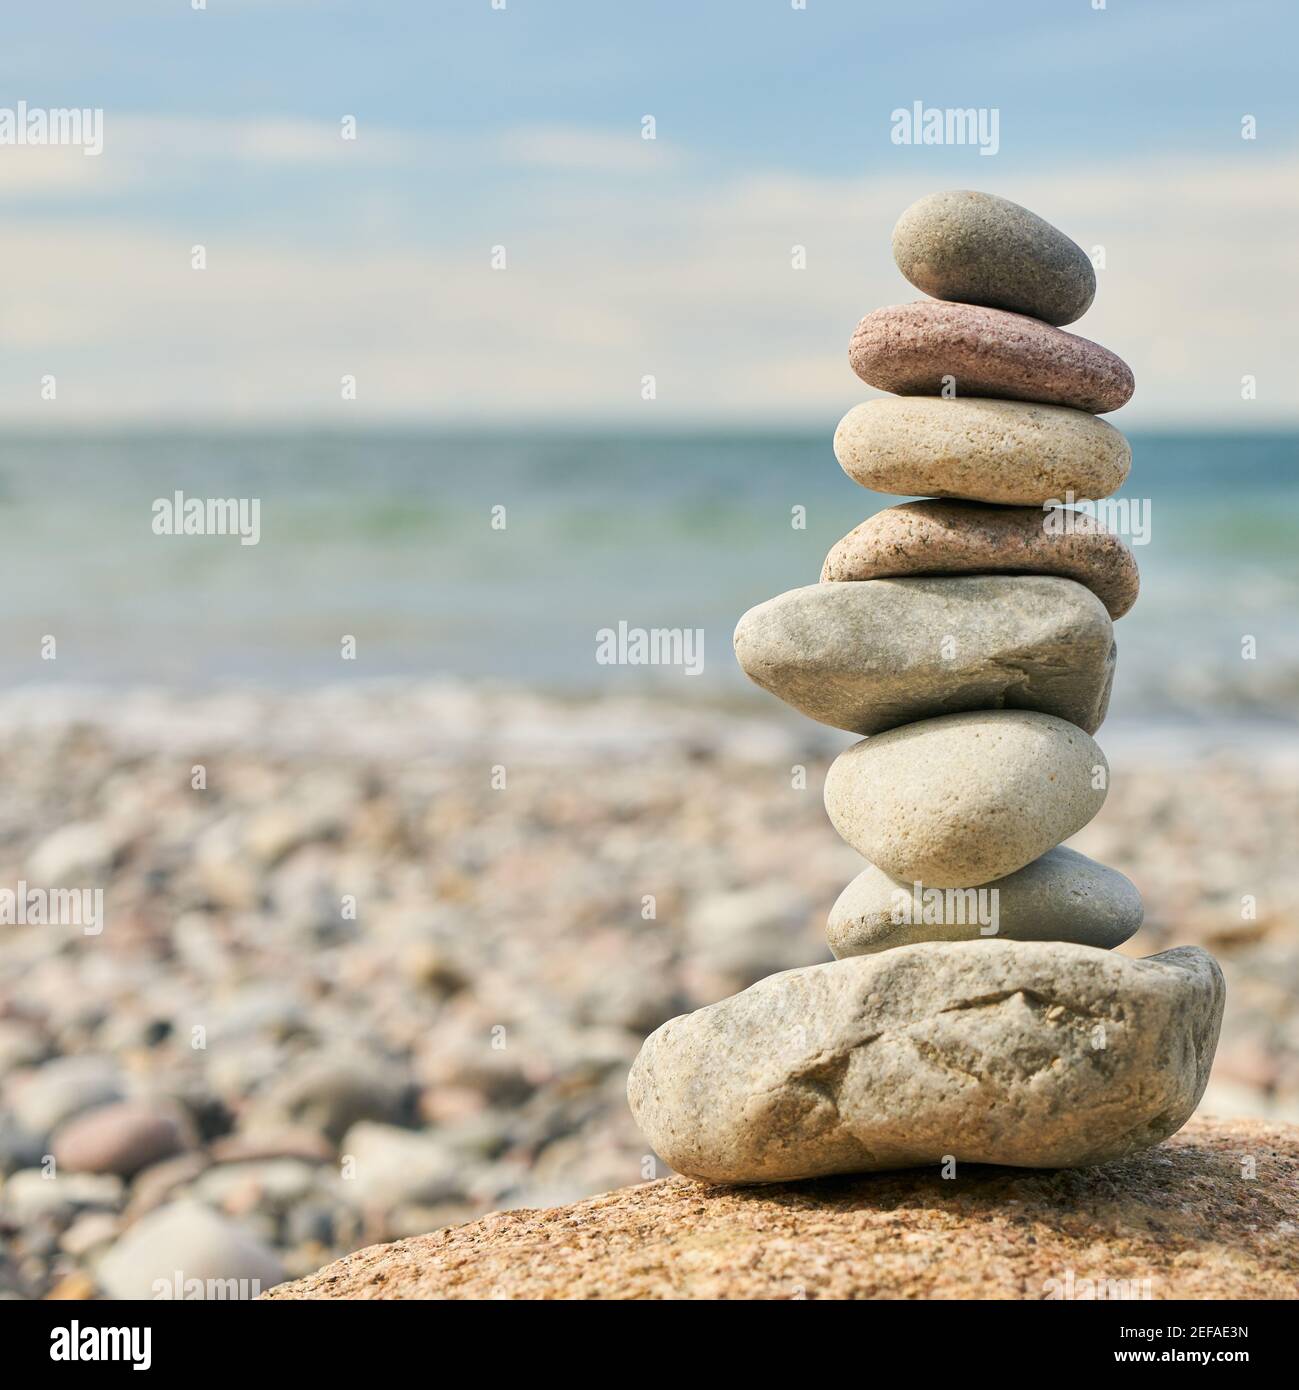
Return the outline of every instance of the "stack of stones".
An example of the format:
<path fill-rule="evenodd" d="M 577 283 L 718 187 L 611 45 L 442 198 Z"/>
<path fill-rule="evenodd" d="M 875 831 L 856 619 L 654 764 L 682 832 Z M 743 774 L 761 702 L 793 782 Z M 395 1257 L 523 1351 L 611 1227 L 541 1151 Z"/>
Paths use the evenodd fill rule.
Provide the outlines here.
<path fill-rule="evenodd" d="M 1140 960 L 1112 952 L 1141 925 L 1142 901 L 1126 877 L 1061 845 L 1098 813 L 1108 791 L 1108 764 L 1092 736 L 1105 718 L 1116 659 L 1112 625 L 1136 600 L 1138 570 L 1124 541 L 1061 502 L 1104 498 L 1122 484 L 1131 465 L 1128 441 L 1099 415 L 1123 406 L 1134 390 L 1129 367 L 1100 345 L 1060 329 L 1085 313 L 1096 291 L 1092 262 L 1074 242 L 1032 213 L 999 197 L 964 191 L 930 195 L 903 213 L 892 251 L 903 275 L 932 299 L 876 310 L 858 324 L 849 360 L 864 382 L 895 394 L 854 407 L 837 428 L 834 453 L 851 478 L 874 491 L 925 498 L 878 512 L 831 548 L 819 583 L 784 594 L 747 612 L 734 635 L 738 661 L 752 680 L 817 721 L 867 737 L 838 756 L 826 777 L 825 806 L 838 833 L 869 862 L 831 908 L 827 934 L 836 961 L 773 975 L 735 996 L 664 1024 L 644 1044 L 628 1081 L 631 1107 L 652 1148 L 679 1172 L 715 1182 L 763 1182 L 954 1161 L 1054 1167 L 1101 1163 L 1163 1140 L 1190 1117 L 1207 1082 L 1225 998 L 1221 971 L 1205 951 L 1182 947 Z"/>

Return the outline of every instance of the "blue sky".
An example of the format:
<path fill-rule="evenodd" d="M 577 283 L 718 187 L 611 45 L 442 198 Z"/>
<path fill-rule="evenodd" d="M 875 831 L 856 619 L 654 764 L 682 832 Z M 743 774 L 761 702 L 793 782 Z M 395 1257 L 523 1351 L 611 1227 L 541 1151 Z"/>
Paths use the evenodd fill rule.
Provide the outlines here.
<path fill-rule="evenodd" d="M 10 278 L 8 322 L 0 323 L 0 418 L 27 423 L 100 419 L 328 419 L 460 419 L 813 421 L 863 395 L 842 363 L 853 321 L 879 304 L 917 297 L 891 267 L 887 230 L 908 202 L 938 187 L 981 187 L 1025 203 L 1107 257 L 1096 307 L 1077 327 L 1130 359 L 1139 379 L 1133 417 L 1156 424 L 1190 417 L 1246 427 L 1295 418 L 1294 258 L 1299 164 L 1293 5 L 1136 0 L 878 4 L 831 0 L 626 1 L 548 0 L 311 3 L 121 0 L 23 7 L 5 18 L 0 105 L 103 107 L 105 153 L 0 148 L 0 253 L 28 274 Z M 913 104 L 998 109 L 999 152 L 892 144 L 890 112 Z M 58 403 L 42 401 L 32 383 L 57 375 Z M 358 399 L 340 404 L 338 381 L 355 375 Z M 1259 399 L 1240 402 L 1239 380 L 1255 375 Z M 806 246 L 807 272 L 791 273 L 792 246 Z M 190 269 L 191 245 L 206 247 L 208 270 Z M 338 135 L 345 114 L 358 120 L 356 142 Z M 495 245 L 507 247 L 507 272 L 490 269 Z M 645 374 L 660 384 L 653 403 L 640 399 Z M 1258 139 L 1241 140 L 1243 115 L 1256 118 Z M 655 116 L 657 140 L 641 140 L 643 115 Z"/>

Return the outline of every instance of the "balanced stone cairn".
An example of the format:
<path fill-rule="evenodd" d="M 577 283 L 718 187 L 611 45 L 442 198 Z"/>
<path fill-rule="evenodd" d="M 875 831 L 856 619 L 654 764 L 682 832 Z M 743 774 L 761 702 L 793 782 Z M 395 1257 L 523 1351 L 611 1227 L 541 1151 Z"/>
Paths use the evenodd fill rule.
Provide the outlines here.
<path fill-rule="evenodd" d="M 1098 1164 L 1160 1142 L 1190 1118 L 1208 1081 L 1225 997 L 1221 972 L 1208 953 L 1188 946 L 1138 960 L 1112 952 L 1141 926 L 1142 900 L 1126 877 L 1061 845 L 1095 816 L 1107 795 L 1108 765 L 1093 737 L 1107 711 L 1115 659 L 1112 623 L 1134 604 L 1139 574 L 1126 543 L 1067 502 L 1105 498 L 1123 483 L 1131 463 L 1129 442 L 1099 415 L 1122 407 L 1134 391 L 1130 368 L 1100 345 L 1061 330 L 1087 310 L 1097 287 L 1091 261 L 1072 240 L 1022 207 L 989 194 L 959 190 L 927 196 L 904 212 L 893 233 L 893 257 L 911 284 L 934 298 L 868 313 L 851 337 L 850 364 L 866 383 L 894 394 L 852 408 L 835 432 L 835 456 L 849 476 L 870 490 L 925 498 L 880 511 L 831 547 L 819 583 L 781 595 L 745 613 L 735 632 L 736 657 L 750 679 L 817 721 L 865 736 L 832 763 L 824 804 L 838 834 L 869 861 L 830 910 L 827 936 L 835 961 L 776 974 L 730 998 L 665 1023 L 645 1042 L 628 1079 L 631 1109 L 654 1151 L 679 1172 L 712 1182 L 755 1183 L 958 1161 L 1040 1168 Z"/>

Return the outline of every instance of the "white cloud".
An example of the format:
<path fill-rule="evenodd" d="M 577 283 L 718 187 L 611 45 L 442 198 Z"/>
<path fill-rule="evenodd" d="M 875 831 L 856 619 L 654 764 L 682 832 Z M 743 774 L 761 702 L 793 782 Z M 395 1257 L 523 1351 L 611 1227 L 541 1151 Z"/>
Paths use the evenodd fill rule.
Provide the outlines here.
<path fill-rule="evenodd" d="M 103 153 L 90 158 L 76 146 L 7 146 L 0 148 L 0 197 L 44 198 L 93 197 L 148 188 L 167 190 L 180 172 L 204 171 L 209 177 L 219 177 L 223 165 L 259 166 L 266 168 L 309 168 L 357 162 L 380 168 L 416 163 L 427 157 L 427 148 L 408 134 L 358 121 L 356 140 L 342 138 L 342 114 L 337 122 L 269 117 L 223 118 L 120 115 L 108 110 L 103 116 Z"/>
<path fill-rule="evenodd" d="M 166 161 L 175 159 L 200 163 L 226 162 L 290 166 L 328 165 L 359 159 L 389 165 L 408 163 L 418 156 L 419 144 L 412 136 L 391 129 L 371 126 L 362 116 L 355 121 L 355 139 L 343 138 L 343 116 L 334 121 L 275 117 L 221 118 L 163 117 L 105 117 L 105 147 L 121 157 L 135 178 L 165 177 Z"/>
<path fill-rule="evenodd" d="M 439 241 L 436 227 L 421 226 L 402 243 L 361 241 L 341 249 L 225 237 L 209 247 L 210 269 L 189 269 L 189 238 L 104 221 L 0 223 L 0 258 L 24 272 L 11 278 L 0 333 L 0 411 L 6 419 L 177 418 L 597 418 L 652 425 L 681 420 L 821 422 L 829 435 L 841 411 L 868 393 L 846 367 L 846 343 L 857 317 L 877 306 L 919 297 L 892 266 L 888 238 L 897 213 L 936 184 L 911 175 L 844 179 L 777 174 L 710 181 L 673 172 L 646 189 L 608 188 L 603 177 L 548 180 L 508 226 L 471 247 Z M 993 179 L 979 166 L 977 184 L 1028 205 L 1107 257 L 1095 308 L 1074 329 L 1111 347 L 1134 366 L 1139 391 L 1116 423 L 1214 422 L 1240 427 L 1296 419 L 1299 334 L 1287 301 L 1299 183 L 1299 157 L 1260 159 L 1252 149 L 1229 161 L 1113 167 Z M 508 244 L 509 270 L 491 270 L 488 245 L 499 237 Z M 358 402 L 339 402 L 338 379 L 350 371 L 360 382 Z M 39 376 L 58 375 L 58 403 L 38 400 Z M 1258 377 L 1259 400 L 1240 401 L 1240 378 Z M 657 401 L 639 398 L 645 373 L 658 379 Z M 790 269 L 793 245 L 806 246 L 808 269 Z M 306 158 L 293 139 L 269 148 Z"/>
<path fill-rule="evenodd" d="M 82 147 L 67 145 L 46 146 L 28 145 L 0 146 L 0 200 L 23 198 L 49 199 L 58 201 L 91 195 L 110 189 L 114 181 L 113 171 L 101 156 L 87 155 Z"/>
<path fill-rule="evenodd" d="M 639 125 L 633 125 L 623 132 L 600 131 L 577 127 L 551 126 L 518 127 L 503 134 L 498 141 L 499 153 L 508 161 L 544 168 L 593 173 L 624 173 L 672 167 L 679 162 L 678 154 L 660 141 L 642 139 Z"/>
<path fill-rule="evenodd" d="M 35 202 L 48 198 L 65 202 L 69 197 L 173 190 L 178 177 L 220 179 L 230 168 L 322 170 L 350 164 L 374 171 L 408 170 L 412 175 L 501 167 L 590 176 L 663 171 L 680 166 L 681 155 L 661 142 L 640 139 L 639 124 L 620 131 L 546 125 L 519 126 L 493 134 L 426 136 L 374 125 L 358 116 L 355 139 L 342 138 L 343 112 L 336 121 L 262 116 L 239 118 L 104 114 L 104 153 L 89 159 L 78 146 L 14 146 L 0 148 L 0 196 Z"/>

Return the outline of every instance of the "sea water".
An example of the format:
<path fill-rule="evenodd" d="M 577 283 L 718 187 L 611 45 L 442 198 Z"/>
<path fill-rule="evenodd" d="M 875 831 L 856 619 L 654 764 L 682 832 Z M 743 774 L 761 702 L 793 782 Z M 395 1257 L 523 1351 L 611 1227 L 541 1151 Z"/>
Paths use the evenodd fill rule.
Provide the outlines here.
<path fill-rule="evenodd" d="M 318 434 L 288 430 L 7 437 L 0 458 L 4 582 L 0 679 L 10 685 L 46 681 L 197 688 L 248 681 L 279 686 L 400 676 L 490 678 L 568 694 L 651 689 L 670 696 L 761 697 L 736 669 L 729 642 L 744 609 L 786 589 L 816 582 L 828 546 L 876 509 L 902 501 L 858 488 L 836 467 L 827 432 L 637 435 L 576 432 Z M 1143 577 L 1138 605 L 1115 625 L 1119 661 L 1111 714 L 1121 719 L 1225 717 L 1267 725 L 1299 721 L 1299 435 L 1133 434 L 1134 468 L 1119 496 L 1143 522 L 1133 548 Z M 158 534 L 154 506 L 177 495 L 259 507 L 257 544 L 233 534 Z M 626 630 L 700 632 L 697 666 L 600 661 L 600 632 Z"/>

